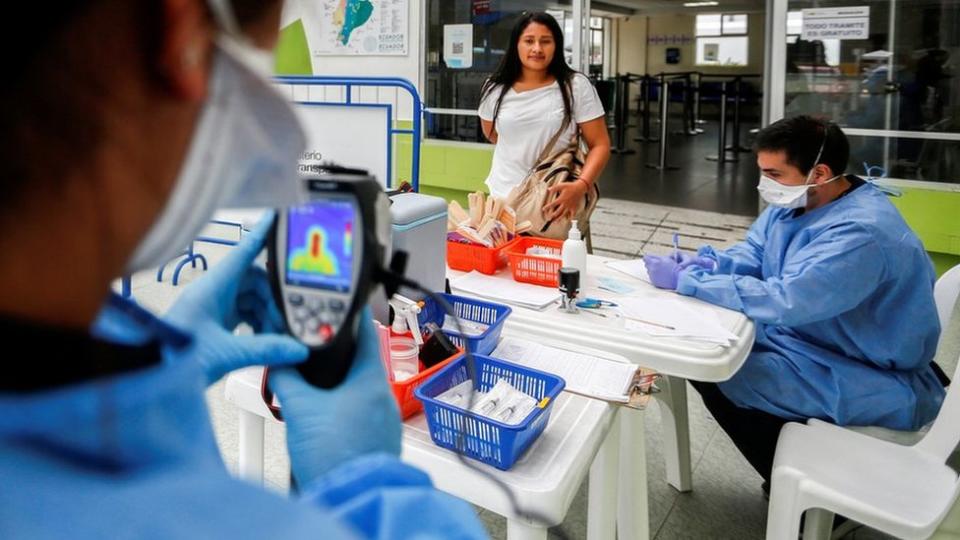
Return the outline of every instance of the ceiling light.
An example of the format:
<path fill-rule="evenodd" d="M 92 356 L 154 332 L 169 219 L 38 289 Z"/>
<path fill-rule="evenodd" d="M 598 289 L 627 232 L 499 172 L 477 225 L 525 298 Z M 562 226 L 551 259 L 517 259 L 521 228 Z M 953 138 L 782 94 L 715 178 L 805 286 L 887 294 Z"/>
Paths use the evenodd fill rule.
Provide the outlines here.
<path fill-rule="evenodd" d="M 716 1 L 696 1 L 694 2 L 686 2 L 682 5 L 685 7 L 697 7 L 718 6 L 720 3 Z"/>

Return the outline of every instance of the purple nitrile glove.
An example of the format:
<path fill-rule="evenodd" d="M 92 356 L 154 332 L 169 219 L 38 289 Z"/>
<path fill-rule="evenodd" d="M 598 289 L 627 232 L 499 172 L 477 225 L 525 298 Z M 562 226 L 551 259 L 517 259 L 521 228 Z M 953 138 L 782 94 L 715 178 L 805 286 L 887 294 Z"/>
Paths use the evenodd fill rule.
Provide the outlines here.
<path fill-rule="evenodd" d="M 643 258 L 651 283 L 658 288 L 664 289 L 675 290 L 678 282 L 678 275 L 681 269 L 680 263 L 675 258 L 673 254 L 666 256 L 645 255 Z"/>
<path fill-rule="evenodd" d="M 682 266 L 689 263 L 691 261 L 696 258 L 696 256 L 686 252 L 677 251 L 667 256 L 672 259 L 678 263 Z"/>
<path fill-rule="evenodd" d="M 712 273 L 716 269 L 717 261 L 711 257 L 681 254 L 681 260 L 679 264 L 681 270 L 685 269 L 692 266 L 698 266 Z"/>

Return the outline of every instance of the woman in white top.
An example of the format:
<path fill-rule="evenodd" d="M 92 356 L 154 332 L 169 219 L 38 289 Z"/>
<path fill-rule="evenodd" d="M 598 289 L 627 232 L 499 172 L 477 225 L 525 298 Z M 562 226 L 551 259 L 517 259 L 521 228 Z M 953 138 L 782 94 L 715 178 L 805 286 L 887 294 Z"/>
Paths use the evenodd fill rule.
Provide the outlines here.
<path fill-rule="evenodd" d="M 551 153 L 567 146 L 578 130 L 588 149 L 585 163 L 578 181 L 559 184 L 552 189 L 556 196 L 544 210 L 544 217 L 550 221 L 564 214 L 571 216 L 575 213 L 578 203 L 598 179 L 610 155 L 610 143 L 602 106 L 596 91 L 585 76 L 573 70 L 566 64 L 563 54 L 563 33 L 556 20 L 548 13 L 525 13 L 513 28 L 508 49 L 499 66 L 482 88 L 479 112 L 485 137 L 496 145 L 491 168 L 486 184 L 493 196 L 504 198 L 526 177 L 550 140 L 563 129 Z"/>

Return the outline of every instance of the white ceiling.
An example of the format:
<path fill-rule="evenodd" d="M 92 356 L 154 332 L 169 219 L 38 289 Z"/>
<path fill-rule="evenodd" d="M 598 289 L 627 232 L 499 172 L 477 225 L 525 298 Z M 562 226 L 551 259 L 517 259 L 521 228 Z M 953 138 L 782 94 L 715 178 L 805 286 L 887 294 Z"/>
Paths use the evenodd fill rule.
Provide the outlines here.
<path fill-rule="evenodd" d="M 640 13 L 670 12 L 725 11 L 735 10 L 742 11 L 764 11 L 766 0 L 716 0 L 720 5 L 716 6 L 697 8 L 687 8 L 682 4 L 692 0 L 603 0 L 603 2 L 637 10 Z"/>

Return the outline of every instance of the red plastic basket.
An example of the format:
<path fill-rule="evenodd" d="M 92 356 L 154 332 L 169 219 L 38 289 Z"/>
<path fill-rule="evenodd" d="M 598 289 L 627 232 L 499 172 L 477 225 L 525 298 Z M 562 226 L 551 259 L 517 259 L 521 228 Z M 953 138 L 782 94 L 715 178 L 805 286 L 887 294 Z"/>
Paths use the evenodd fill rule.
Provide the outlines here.
<path fill-rule="evenodd" d="M 518 240 L 514 239 L 496 248 L 490 248 L 474 244 L 470 244 L 452 241 L 447 241 L 447 264 L 452 269 L 467 272 L 476 270 L 482 273 L 491 275 L 506 266 L 506 260 L 503 255 L 503 251 Z"/>
<path fill-rule="evenodd" d="M 418 413 L 423 410 L 423 405 L 415 396 L 414 391 L 434 374 L 448 365 L 463 354 L 461 350 L 457 353 L 428 369 L 400 382 L 391 382 L 391 388 L 396 401 L 400 410 L 401 418 L 405 419 Z"/>
<path fill-rule="evenodd" d="M 559 283 L 559 271 L 562 265 L 560 257 L 563 241 L 536 237 L 520 237 L 507 246 L 506 251 L 514 280 L 544 286 L 557 287 Z M 533 247 L 540 247 L 556 254 L 557 258 L 526 254 L 527 250 Z"/>

